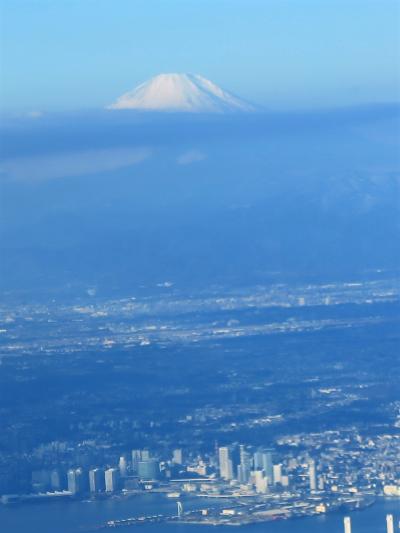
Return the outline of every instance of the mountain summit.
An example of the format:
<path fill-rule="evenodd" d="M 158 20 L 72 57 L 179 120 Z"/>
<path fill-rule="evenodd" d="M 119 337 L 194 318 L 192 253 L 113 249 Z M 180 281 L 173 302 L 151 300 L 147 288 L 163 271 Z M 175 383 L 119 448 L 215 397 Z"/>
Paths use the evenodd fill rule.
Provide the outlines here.
<path fill-rule="evenodd" d="M 247 112 L 255 111 L 255 107 L 245 101 L 222 89 L 207 79 L 199 75 L 185 74 L 160 74 L 135 88 L 135 89 L 120 96 L 108 109 L 130 109 L 175 112 L 212 113 Z"/>

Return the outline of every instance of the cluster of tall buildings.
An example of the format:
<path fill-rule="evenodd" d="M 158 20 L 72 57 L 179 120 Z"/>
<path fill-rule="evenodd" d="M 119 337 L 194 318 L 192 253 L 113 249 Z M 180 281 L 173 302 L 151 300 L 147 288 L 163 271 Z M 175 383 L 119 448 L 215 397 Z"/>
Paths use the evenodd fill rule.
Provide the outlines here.
<path fill-rule="evenodd" d="M 158 460 L 152 457 L 148 450 L 133 450 L 130 462 L 126 456 L 121 456 L 117 466 L 108 468 L 92 468 L 88 472 L 81 468 L 73 468 L 67 471 L 67 488 L 73 495 L 77 495 L 87 492 L 94 493 L 99 493 L 103 492 L 110 493 L 120 490 L 125 485 L 126 481 L 134 479 L 142 481 L 157 481 L 160 477 L 160 465 Z M 177 463 L 182 461 L 182 454 L 181 450 L 174 450 L 173 462 Z"/>
<path fill-rule="evenodd" d="M 123 488 L 136 488 L 139 482 L 154 482 L 160 479 L 162 475 L 160 468 L 160 462 L 157 458 L 153 457 L 150 451 L 146 449 L 133 449 L 129 458 L 125 455 L 121 456 L 117 466 L 106 468 L 93 468 L 88 471 L 80 467 L 69 469 L 67 473 L 67 490 L 74 495 L 78 495 L 84 493 L 89 492 L 94 494 L 103 492 L 110 493 L 115 492 Z M 168 464 L 175 466 L 183 465 L 183 453 L 181 449 L 175 449 L 172 453 L 172 458 Z"/>
<path fill-rule="evenodd" d="M 260 493 L 264 493 L 268 492 L 268 487 L 279 485 L 283 487 L 289 487 L 289 476 L 284 472 L 282 463 L 276 461 L 274 450 L 267 448 L 259 449 L 252 453 L 243 445 L 238 446 L 223 446 L 218 449 L 219 469 L 219 474 L 222 479 L 229 481 L 236 479 L 241 484 L 251 484 L 255 486 L 256 492 Z M 309 485 L 310 491 L 323 490 L 323 479 L 317 477 L 316 466 L 314 461 L 310 460 L 308 467 Z"/>
<path fill-rule="evenodd" d="M 74 495 L 78 495 L 87 492 L 95 493 L 106 492 L 111 493 L 120 489 L 120 470 L 117 468 L 107 468 L 109 469 L 96 468 L 92 469 L 88 472 L 81 468 L 67 470 L 67 488 L 69 492 Z"/>

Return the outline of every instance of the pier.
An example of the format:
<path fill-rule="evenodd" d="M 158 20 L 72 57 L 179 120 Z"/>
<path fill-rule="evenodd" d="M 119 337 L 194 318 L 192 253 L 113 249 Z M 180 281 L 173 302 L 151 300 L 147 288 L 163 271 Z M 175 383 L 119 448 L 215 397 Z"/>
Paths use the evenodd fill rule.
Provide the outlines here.
<path fill-rule="evenodd" d="M 102 526 L 98 529 L 114 528 L 127 526 L 138 525 L 146 523 L 156 523 L 165 522 L 169 518 L 164 515 L 149 515 L 147 516 L 131 517 L 126 519 L 112 520 L 107 522 Z"/>

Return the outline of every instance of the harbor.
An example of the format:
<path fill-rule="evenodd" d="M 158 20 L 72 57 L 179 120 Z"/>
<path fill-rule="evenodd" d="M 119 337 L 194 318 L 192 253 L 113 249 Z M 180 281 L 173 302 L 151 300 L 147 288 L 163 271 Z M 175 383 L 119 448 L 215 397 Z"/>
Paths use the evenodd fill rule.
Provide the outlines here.
<path fill-rule="evenodd" d="M 332 500 L 328 503 L 321 502 L 316 505 L 316 501 L 299 501 L 282 503 L 278 504 L 267 498 L 262 499 L 258 498 L 250 499 L 254 501 L 243 500 L 235 501 L 229 500 L 218 506 L 196 508 L 185 512 L 183 504 L 180 500 L 176 502 L 177 509 L 175 514 L 170 515 L 156 514 L 130 517 L 117 520 L 109 520 L 95 529 L 110 529 L 154 523 L 175 523 L 202 526 L 235 526 L 235 527 L 273 522 L 280 520 L 290 520 L 316 516 L 322 514 L 343 512 L 360 511 L 372 506 L 375 502 L 375 498 L 368 496 L 363 497 Z"/>
<path fill-rule="evenodd" d="M 228 526 L 213 521 L 213 517 L 209 516 L 207 521 L 204 516 L 196 523 L 194 513 L 188 521 L 185 516 L 179 520 L 175 518 L 177 514 L 177 502 L 160 494 L 147 494 L 124 498 L 102 499 L 91 501 L 79 501 L 73 500 L 44 502 L 39 505 L 23 504 L 23 514 L 21 510 L 21 504 L 0 507 L 0 522 L 4 531 L 16 533 L 30 533 L 35 530 L 44 533 L 80 533 L 99 530 L 104 532 L 118 530 L 129 532 L 137 529 L 146 533 L 157 533 L 161 530 L 171 533 L 201 533 L 209 530 L 215 533 L 226 531 Z M 398 520 L 400 516 L 400 499 L 377 498 L 375 504 L 359 511 L 350 512 L 344 509 L 333 512 L 299 518 L 279 519 L 261 522 L 242 523 L 238 530 L 242 533 L 313 533 L 343 533 L 343 521 L 345 516 L 351 516 L 352 524 L 352 533 L 386 533 L 385 515 L 392 514 Z M 190 511 L 208 507 L 217 507 L 217 503 L 210 505 L 210 500 L 202 498 L 190 498 L 183 501 L 185 515 L 190 513 Z M 158 517 L 153 519 L 139 520 L 130 524 L 126 522 L 115 529 L 111 527 L 104 528 L 106 523 L 113 520 L 118 523 L 129 518 L 139 518 L 141 517 Z M 221 510 L 227 507 L 226 502 L 220 506 Z"/>

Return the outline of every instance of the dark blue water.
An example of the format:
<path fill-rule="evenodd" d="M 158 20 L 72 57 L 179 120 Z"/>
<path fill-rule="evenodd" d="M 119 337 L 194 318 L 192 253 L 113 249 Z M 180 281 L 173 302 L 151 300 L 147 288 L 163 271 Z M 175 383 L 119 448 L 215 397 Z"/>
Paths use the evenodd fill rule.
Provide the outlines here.
<path fill-rule="evenodd" d="M 0 533 L 82 533 L 86 528 L 109 520 L 144 514 L 175 514 L 176 502 L 168 500 L 162 495 L 145 495 L 123 499 L 110 499 L 93 502 L 61 502 L 7 506 L 0 505 Z M 343 514 L 331 514 L 326 516 L 273 522 L 257 525 L 243 526 L 237 530 L 243 533 L 343 533 Z M 386 513 L 392 513 L 395 517 L 396 527 L 400 518 L 400 499 L 396 500 L 380 500 L 374 506 L 362 511 L 352 513 L 353 533 L 386 533 Z M 153 533 L 160 532 L 173 533 L 228 532 L 229 528 L 223 527 L 170 524 L 150 524 L 141 526 L 121 528 L 115 531 Z M 190 501 L 184 500 L 185 509 L 202 506 L 198 499 Z M 397 527 L 396 533 L 400 531 Z"/>

